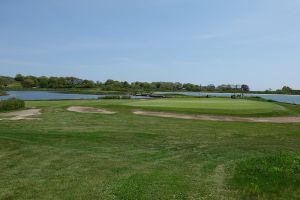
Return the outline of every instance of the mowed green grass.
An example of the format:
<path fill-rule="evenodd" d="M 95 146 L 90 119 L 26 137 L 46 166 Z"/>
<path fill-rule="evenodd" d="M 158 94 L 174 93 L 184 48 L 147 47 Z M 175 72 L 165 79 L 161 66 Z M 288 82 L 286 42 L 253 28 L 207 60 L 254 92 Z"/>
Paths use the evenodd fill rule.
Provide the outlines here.
<path fill-rule="evenodd" d="M 299 160 L 300 150 L 300 124 L 285 124 L 230 122 L 214 122 L 141 116 L 132 115 L 131 110 L 138 107 L 129 104 L 149 102 L 145 100 L 99 100 L 85 101 L 78 100 L 74 101 L 34 101 L 26 102 L 27 107 L 36 107 L 42 109 L 41 120 L 15 121 L 0 121 L 0 199 L 298 199 L 300 192 L 299 184 L 300 176 L 300 164 Z M 91 106 L 113 110 L 119 113 L 112 115 L 77 113 L 66 111 L 67 107 L 72 105 Z M 290 113 L 298 113 L 300 107 L 281 104 L 274 104 L 282 107 Z"/>
<path fill-rule="evenodd" d="M 290 113 L 285 107 L 278 104 L 273 103 L 264 101 L 257 101 L 242 99 L 218 98 L 176 98 L 172 99 L 158 99 L 139 101 L 130 102 L 125 105 L 139 108 L 155 110 L 164 111 L 172 111 L 189 113 L 200 114 L 239 115 L 266 116 L 286 115 Z"/>

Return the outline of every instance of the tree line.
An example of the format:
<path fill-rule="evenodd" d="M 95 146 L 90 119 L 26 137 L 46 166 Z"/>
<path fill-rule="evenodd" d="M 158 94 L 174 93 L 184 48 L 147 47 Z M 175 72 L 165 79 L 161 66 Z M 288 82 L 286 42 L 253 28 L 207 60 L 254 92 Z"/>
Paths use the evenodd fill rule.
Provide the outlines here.
<path fill-rule="evenodd" d="M 265 91 L 265 93 L 274 94 L 289 94 L 296 95 L 300 95 L 300 90 L 295 90 L 288 86 L 284 86 L 280 89 L 274 90 L 274 91 L 270 89 Z"/>
<path fill-rule="evenodd" d="M 249 86 L 245 84 L 236 88 L 236 85 L 222 85 L 216 86 L 212 84 L 205 86 L 190 83 L 170 82 L 140 82 L 138 81 L 130 83 L 126 81 L 118 81 L 110 79 L 104 82 L 95 81 L 77 78 L 78 77 L 53 77 L 39 76 L 41 77 L 33 76 L 26 76 L 18 74 L 14 77 L 8 77 L 0 76 L 0 88 L 6 87 L 14 82 L 20 83 L 23 88 L 47 88 L 51 89 L 70 88 L 98 88 L 105 91 L 169 91 L 189 91 L 198 92 L 202 91 L 207 92 L 234 92 L 238 90 L 246 92 L 250 91 Z"/>

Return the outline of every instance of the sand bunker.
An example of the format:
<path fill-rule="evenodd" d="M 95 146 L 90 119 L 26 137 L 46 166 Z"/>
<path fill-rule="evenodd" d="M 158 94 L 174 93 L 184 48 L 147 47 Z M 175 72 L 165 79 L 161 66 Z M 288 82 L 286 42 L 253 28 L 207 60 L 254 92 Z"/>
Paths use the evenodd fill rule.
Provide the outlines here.
<path fill-rule="evenodd" d="M 41 114 L 40 111 L 40 109 L 27 109 L 29 110 L 25 110 L 10 112 L 1 114 L 0 116 L 5 118 L 0 119 L 3 120 L 5 119 L 10 120 L 21 120 L 25 119 L 27 120 L 31 120 L 35 119 L 40 120 L 40 118 L 33 118 L 33 116 L 36 116 Z"/>
<path fill-rule="evenodd" d="M 216 121 L 229 121 L 250 122 L 255 122 L 276 123 L 300 123 L 300 117 L 270 117 L 266 118 L 250 117 L 244 117 L 224 116 L 220 116 L 202 115 L 182 114 L 172 113 L 162 112 L 142 111 L 134 111 L 133 113 L 138 115 L 151 116 L 163 117 L 168 118 L 189 119 L 197 120 Z"/>
<path fill-rule="evenodd" d="M 100 109 L 92 107 L 76 106 L 72 106 L 66 109 L 69 111 L 70 111 L 82 113 L 94 113 L 109 114 L 115 114 L 116 112 L 109 111 L 104 109 Z"/>

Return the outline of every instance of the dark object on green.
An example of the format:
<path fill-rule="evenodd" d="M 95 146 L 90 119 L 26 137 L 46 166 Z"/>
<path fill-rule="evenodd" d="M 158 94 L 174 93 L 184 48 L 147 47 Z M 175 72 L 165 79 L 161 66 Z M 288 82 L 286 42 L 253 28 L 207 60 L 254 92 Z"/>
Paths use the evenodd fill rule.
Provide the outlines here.
<path fill-rule="evenodd" d="M 131 99 L 131 96 L 123 95 L 125 96 L 112 95 L 108 95 L 110 96 L 99 97 L 99 99 Z"/>

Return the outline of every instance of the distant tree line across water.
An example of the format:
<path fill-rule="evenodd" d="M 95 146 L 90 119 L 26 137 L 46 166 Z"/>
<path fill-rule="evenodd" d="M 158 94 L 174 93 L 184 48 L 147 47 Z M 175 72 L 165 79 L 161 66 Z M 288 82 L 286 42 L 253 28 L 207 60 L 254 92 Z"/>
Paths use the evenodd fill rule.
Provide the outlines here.
<path fill-rule="evenodd" d="M 15 83 L 19 83 L 22 88 L 47 88 L 51 89 L 72 88 L 98 88 L 104 91 L 189 91 L 198 92 L 202 91 L 213 92 L 233 92 L 237 89 L 246 92 L 250 91 L 249 86 L 245 84 L 238 88 L 235 87 L 235 85 L 225 85 L 216 86 L 212 84 L 205 86 L 188 83 L 172 82 L 140 82 L 138 81 L 130 83 L 126 81 L 118 81 L 110 79 L 104 82 L 95 81 L 82 79 L 74 77 L 49 77 L 43 76 L 39 77 L 33 76 L 26 76 L 18 74 L 14 77 L 10 77 L 0 76 L 0 87 L 4 88 L 9 87 Z"/>
<path fill-rule="evenodd" d="M 110 79 L 104 82 L 95 81 L 77 78 L 75 77 L 62 77 L 30 76 L 32 75 L 27 76 L 18 74 L 14 77 L 0 76 L 0 88 L 13 88 L 17 86 L 23 88 L 34 88 L 57 89 L 80 88 L 97 88 L 104 91 L 128 91 L 132 92 L 165 91 L 180 91 L 203 92 L 235 92 L 239 91 L 246 92 L 250 92 L 250 88 L 247 84 L 239 85 L 240 86 L 235 85 L 225 84 L 217 86 L 211 84 L 206 86 L 189 83 L 171 82 L 138 82 L 138 81 L 130 83 L 126 81 L 118 81 Z M 271 93 L 276 93 L 291 94 L 296 90 L 293 90 L 289 87 L 285 86 L 281 90 L 273 91 L 265 91 Z"/>
<path fill-rule="evenodd" d="M 300 90 L 295 90 L 288 86 L 283 86 L 282 89 L 274 90 L 269 89 L 265 91 L 264 92 L 264 93 L 273 94 L 289 94 L 296 95 L 300 95 Z"/>

